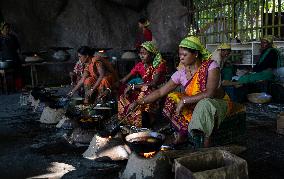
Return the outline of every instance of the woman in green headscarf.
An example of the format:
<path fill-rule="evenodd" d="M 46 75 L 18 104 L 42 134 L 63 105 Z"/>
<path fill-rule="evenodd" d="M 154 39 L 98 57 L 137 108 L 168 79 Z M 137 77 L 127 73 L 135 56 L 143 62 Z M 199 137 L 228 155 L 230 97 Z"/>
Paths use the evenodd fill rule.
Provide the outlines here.
<path fill-rule="evenodd" d="M 177 136 L 173 144 L 178 145 L 186 141 L 188 133 L 192 134 L 193 130 L 198 131 L 202 131 L 206 137 L 210 137 L 215 124 L 219 125 L 226 115 L 231 113 L 230 112 L 232 105 L 228 96 L 224 92 L 221 87 L 220 78 L 220 69 L 217 63 L 210 59 L 211 54 L 205 49 L 198 38 L 193 36 L 189 36 L 182 40 L 179 46 L 179 56 L 181 65 L 178 71 L 177 71 L 172 75 L 170 80 L 162 87 L 143 98 L 136 101 L 131 105 L 129 110 L 133 109 L 138 105 L 142 106 L 153 103 L 153 102 L 162 97 L 168 95 L 163 110 L 163 115 L 169 119 L 176 130 Z M 179 92 L 171 92 L 180 85 L 184 87 L 185 91 L 181 93 Z M 214 121 L 216 116 L 218 120 Z"/>
<path fill-rule="evenodd" d="M 259 60 L 256 64 L 253 69 L 253 72 L 240 77 L 238 81 L 238 83 L 251 83 L 264 80 L 273 80 L 274 78 L 273 70 L 280 67 L 280 55 L 279 51 L 275 48 L 274 49 L 273 40 L 273 36 L 271 35 L 267 35 L 269 36 L 264 36 L 261 40 L 261 42 L 260 47 L 261 45 L 260 52 L 261 52 Z"/>
<path fill-rule="evenodd" d="M 152 42 L 146 40 L 141 46 L 139 55 L 141 59 L 141 62 L 137 63 L 128 75 L 127 75 L 120 81 L 121 83 L 120 88 L 120 92 L 118 104 L 118 119 L 124 119 L 128 110 L 129 105 L 133 102 L 137 100 L 142 98 L 160 85 L 165 82 L 166 68 L 166 64 L 158 50 Z M 153 122 L 153 118 L 154 114 L 158 108 L 158 105 L 152 104 L 139 108 L 130 115 L 129 115 L 124 123 L 138 127 L 142 127 L 142 118 L 142 113 L 147 115 L 143 115 L 143 116 L 147 116 L 148 120 L 145 120 L 146 124 L 144 123 L 144 127 L 148 127 Z M 138 75 L 141 77 L 143 81 L 141 84 L 132 84 L 126 85 L 125 83 L 133 77 Z"/>

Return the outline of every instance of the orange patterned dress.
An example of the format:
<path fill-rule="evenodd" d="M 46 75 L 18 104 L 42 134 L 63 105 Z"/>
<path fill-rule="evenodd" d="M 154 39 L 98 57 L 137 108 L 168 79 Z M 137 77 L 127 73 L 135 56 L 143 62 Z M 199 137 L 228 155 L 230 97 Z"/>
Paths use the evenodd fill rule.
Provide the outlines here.
<path fill-rule="evenodd" d="M 94 85 L 99 77 L 98 68 L 99 66 L 103 68 L 105 71 L 105 75 L 96 90 L 99 93 L 103 92 L 104 90 L 108 88 L 112 89 L 112 88 L 114 84 L 118 79 L 118 76 L 111 63 L 106 59 L 101 58 L 97 56 L 95 56 L 94 58 L 93 56 L 91 63 L 85 68 L 85 72 L 89 73 L 88 74 L 88 76 L 84 81 L 84 88 L 88 90 L 89 89 Z"/>

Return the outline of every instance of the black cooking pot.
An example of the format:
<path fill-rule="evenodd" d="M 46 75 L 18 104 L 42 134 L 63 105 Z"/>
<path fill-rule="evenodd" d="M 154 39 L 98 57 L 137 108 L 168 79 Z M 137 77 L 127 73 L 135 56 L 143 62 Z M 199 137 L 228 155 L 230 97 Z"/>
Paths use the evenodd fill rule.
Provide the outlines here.
<path fill-rule="evenodd" d="M 138 154 L 151 152 L 158 151 L 159 151 L 165 139 L 165 136 L 162 134 L 156 132 L 146 131 L 144 132 L 139 132 L 130 134 L 125 137 L 125 140 L 127 144 L 130 148 L 133 151 Z"/>

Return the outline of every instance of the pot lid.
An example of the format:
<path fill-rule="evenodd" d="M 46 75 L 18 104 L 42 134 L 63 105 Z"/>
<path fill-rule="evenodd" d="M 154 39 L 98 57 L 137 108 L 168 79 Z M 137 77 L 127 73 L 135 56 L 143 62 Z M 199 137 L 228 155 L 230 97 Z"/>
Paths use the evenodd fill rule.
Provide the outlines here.
<path fill-rule="evenodd" d="M 125 49 L 122 51 L 127 52 L 137 52 L 137 50 L 135 49 Z"/>

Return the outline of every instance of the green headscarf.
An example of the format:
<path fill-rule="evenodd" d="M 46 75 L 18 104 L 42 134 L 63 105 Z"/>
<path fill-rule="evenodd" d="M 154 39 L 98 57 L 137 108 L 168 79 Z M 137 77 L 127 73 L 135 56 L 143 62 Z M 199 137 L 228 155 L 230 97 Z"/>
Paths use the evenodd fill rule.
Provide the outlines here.
<path fill-rule="evenodd" d="M 153 60 L 153 66 L 154 68 L 158 67 L 158 66 L 161 62 L 162 61 L 162 57 L 160 53 L 156 47 L 153 43 L 154 42 L 148 41 L 147 41 L 143 43 L 142 42 L 141 47 L 142 47 L 146 49 L 148 51 L 154 54 L 155 56 Z"/>
<path fill-rule="evenodd" d="M 273 42 L 274 37 L 271 35 L 267 35 L 262 38 L 261 39 L 261 40 L 265 40 L 269 43 L 272 44 Z"/>
<path fill-rule="evenodd" d="M 273 43 L 274 37 L 273 35 L 267 35 L 263 37 L 262 36 L 261 40 L 265 40 L 266 41 L 270 44 L 272 44 L 270 45 L 274 48 L 276 48 L 275 44 Z"/>
<path fill-rule="evenodd" d="M 201 57 L 202 60 L 209 60 L 212 55 L 201 43 L 198 37 L 193 36 L 189 36 L 185 38 L 181 41 L 181 42 L 179 46 L 180 47 L 188 48 L 191 49 L 196 50 L 200 52 L 202 56 Z"/>

